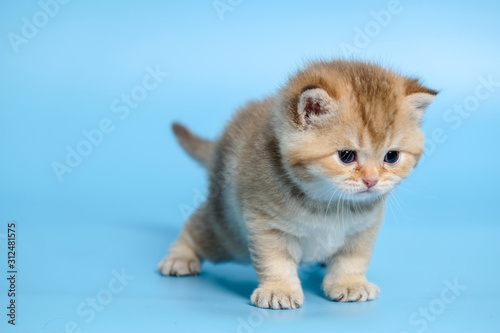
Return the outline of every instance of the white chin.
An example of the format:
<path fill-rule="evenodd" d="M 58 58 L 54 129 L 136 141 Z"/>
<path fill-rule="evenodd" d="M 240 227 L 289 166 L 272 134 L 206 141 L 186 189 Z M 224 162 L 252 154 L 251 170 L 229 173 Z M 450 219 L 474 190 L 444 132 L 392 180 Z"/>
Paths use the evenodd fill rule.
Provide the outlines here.
<path fill-rule="evenodd" d="M 381 196 L 381 193 L 373 191 L 361 191 L 363 192 L 359 192 L 352 194 L 349 195 L 349 199 L 353 200 L 354 201 L 366 201 L 373 200 Z"/>

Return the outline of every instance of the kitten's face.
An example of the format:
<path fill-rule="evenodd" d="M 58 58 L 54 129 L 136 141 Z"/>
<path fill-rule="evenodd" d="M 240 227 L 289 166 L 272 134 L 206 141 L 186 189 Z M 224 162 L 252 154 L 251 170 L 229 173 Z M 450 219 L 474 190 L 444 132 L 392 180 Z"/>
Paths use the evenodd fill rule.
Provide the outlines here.
<path fill-rule="evenodd" d="M 286 136 L 287 144 L 282 145 L 289 172 L 293 175 L 296 181 L 307 194 L 317 199 L 327 201 L 341 198 L 354 201 L 367 201 L 374 200 L 388 194 L 402 180 L 409 175 L 423 152 L 424 135 L 419 128 L 420 120 L 424 110 L 434 99 L 435 92 L 427 88 L 408 95 L 403 84 L 398 85 L 394 77 L 386 78 L 367 78 L 371 82 L 355 80 L 332 92 L 314 85 L 307 86 L 300 94 L 297 100 L 296 114 L 293 120 L 298 126 L 298 130 L 292 131 Z M 394 76 L 404 82 L 403 77 Z"/>
<path fill-rule="evenodd" d="M 372 200 L 385 195 L 410 173 L 416 164 L 423 150 L 423 135 L 417 125 L 402 124 L 397 121 L 384 135 L 374 135 L 361 121 L 352 123 L 352 116 L 339 123 L 333 121 L 321 131 L 308 138 L 307 143 L 301 148 L 307 151 L 307 163 L 298 165 L 293 168 L 302 179 L 301 183 L 308 192 L 318 199 L 327 200 L 343 197 L 345 199 L 360 201 Z M 298 152 L 295 157 L 304 156 L 303 152 Z"/>

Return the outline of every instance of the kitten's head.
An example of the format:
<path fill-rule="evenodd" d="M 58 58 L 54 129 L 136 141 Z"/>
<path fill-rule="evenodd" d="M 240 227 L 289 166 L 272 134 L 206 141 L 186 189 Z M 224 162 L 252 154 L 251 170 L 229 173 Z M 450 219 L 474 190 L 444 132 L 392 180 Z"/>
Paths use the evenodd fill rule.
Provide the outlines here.
<path fill-rule="evenodd" d="M 358 201 L 374 200 L 384 196 L 409 174 L 416 165 L 423 152 L 424 135 L 420 129 L 421 120 L 425 110 L 434 100 L 437 92 L 422 86 L 418 80 L 407 78 L 375 65 L 358 62 L 335 61 L 312 64 L 292 78 L 280 92 L 275 108 L 275 128 L 286 168 L 298 185 L 309 195 L 320 200 L 329 200 L 342 195 L 346 199 Z"/>

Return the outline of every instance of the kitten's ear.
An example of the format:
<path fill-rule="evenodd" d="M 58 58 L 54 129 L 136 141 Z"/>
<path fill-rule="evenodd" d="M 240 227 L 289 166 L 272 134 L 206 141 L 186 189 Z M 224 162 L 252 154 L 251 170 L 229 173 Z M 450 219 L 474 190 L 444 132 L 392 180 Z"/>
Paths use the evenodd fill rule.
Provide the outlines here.
<path fill-rule="evenodd" d="M 438 93 L 436 90 L 430 89 L 422 85 L 419 79 L 411 78 L 406 81 L 406 97 L 405 101 L 408 106 L 413 113 L 416 119 L 420 122 L 422 118 L 425 111 L 429 105 L 435 101 L 435 98 Z"/>
<path fill-rule="evenodd" d="M 414 114 L 415 118 L 419 121 L 421 121 L 425 111 L 431 103 L 433 103 L 435 100 L 437 92 L 435 94 L 426 92 L 419 92 L 411 94 L 406 97 L 406 102 L 409 107 Z"/>
<path fill-rule="evenodd" d="M 317 124 L 334 115 L 338 109 L 338 102 L 334 99 L 324 90 L 320 88 L 311 88 L 313 89 L 308 89 L 302 92 L 299 99 L 297 110 L 300 122 L 303 126 L 307 126 Z"/>
<path fill-rule="evenodd" d="M 428 106 L 435 101 L 436 96 L 435 94 L 425 93 L 421 92 L 423 93 L 415 93 L 410 95 L 406 97 L 406 99 L 410 106 L 420 113 L 424 113 Z"/>

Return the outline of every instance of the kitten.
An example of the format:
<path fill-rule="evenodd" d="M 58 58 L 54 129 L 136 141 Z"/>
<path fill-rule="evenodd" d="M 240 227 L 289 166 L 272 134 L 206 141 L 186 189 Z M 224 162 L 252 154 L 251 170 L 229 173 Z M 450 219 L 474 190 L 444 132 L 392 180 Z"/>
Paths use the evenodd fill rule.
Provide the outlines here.
<path fill-rule="evenodd" d="M 342 302 L 373 300 L 379 293 L 379 288 L 365 278 L 375 240 L 383 219 L 385 200 L 391 190 L 410 173 L 423 153 L 424 135 L 419 128 L 424 111 L 434 100 L 437 92 L 425 87 L 417 79 L 407 78 L 372 64 L 346 61 L 312 62 L 290 79 L 274 97 L 249 103 L 239 111 L 218 140 L 212 141 L 201 139 L 179 124 L 173 124 L 174 133 L 187 152 L 207 169 L 210 175 L 209 197 L 187 221 L 180 235 L 158 267 L 163 275 L 195 275 L 201 270 L 201 260 L 251 262 L 256 270 L 260 284 L 251 296 L 251 302 L 257 307 L 279 309 L 299 308 L 303 303 L 303 293 L 297 271 L 300 262 L 315 261 L 327 263 L 327 271 L 322 288 L 329 299 Z"/>

